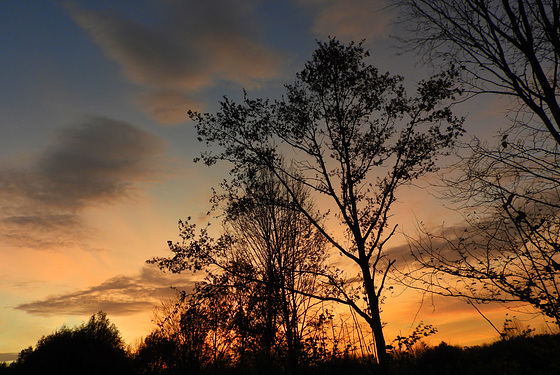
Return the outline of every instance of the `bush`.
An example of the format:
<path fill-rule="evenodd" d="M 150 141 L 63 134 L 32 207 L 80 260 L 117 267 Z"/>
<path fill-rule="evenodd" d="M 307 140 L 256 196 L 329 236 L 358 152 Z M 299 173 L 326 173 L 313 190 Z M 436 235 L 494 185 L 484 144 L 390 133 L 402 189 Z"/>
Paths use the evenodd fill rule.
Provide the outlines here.
<path fill-rule="evenodd" d="M 479 374 L 501 374 L 506 373 L 510 375 L 539 374 L 560 374 L 560 335 L 538 335 L 533 337 L 525 336 L 514 337 L 507 340 L 501 340 L 489 345 L 462 348 L 442 343 L 435 347 L 427 348 L 424 351 L 393 357 L 391 374 L 397 375 L 402 374 L 410 375 L 431 374 L 437 375 L 452 374 L 462 375 Z"/>
<path fill-rule="evenodd" d="M 91 316 L 88 323 L 77 327 L 71 328 L 64 326 L 57 330 L 52 334 L 41 338 L 34 349 L 30 347 L 21 351 L 17 360 L 12 367 L 15 374 L 54 374 L 59 375 L 72 374 L 100 374 L 109 375 L 116 374 L 123 375 L 131 373 L 131 365 L 127 352 L 124 347 L 124 343 L 116 326 L 110 323 L 105 313 L 100 312 Z"/>

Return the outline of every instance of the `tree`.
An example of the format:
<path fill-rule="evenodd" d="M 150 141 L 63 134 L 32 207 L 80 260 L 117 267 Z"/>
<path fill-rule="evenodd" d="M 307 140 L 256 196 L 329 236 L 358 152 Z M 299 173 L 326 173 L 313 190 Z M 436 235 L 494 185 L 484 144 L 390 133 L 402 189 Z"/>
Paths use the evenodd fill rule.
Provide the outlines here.
<path fill-rule="evenodd" d="M 458 162 L 454 168 L 455 176 L 443 180 L 446 198 L 454 202 L 465 212 L 466 226 L 457 233 L 438 233 L 425 229 L 421 238 L 411 238 L 414 256 L 420 266 L 407 276 L 416 286 L 439 294 L 462 297 L 481 302 L 495 301 L 504 302 L 526 302 L 560 326 L 560 154 L 547 135 L 540 133 L 540 138 L 527 138 L 510 143 L 504 134 L 498 148 L 476 141 L 470 144 L 471 155 Z"/>
<path fill-rule="evenodd" d="M 509 130 L 501 134 L 498 146 L 490 146 L 475 139 L 464 148 L 471 153 L 458 162 L 443 183 L 447 190 L 444 195 L 464 211 L 467 225 L 463 232 L 452 235 L 422 229 L 425 238 L 412 239 L 413 254 L 422 267 L 408 276 L 419 282 L 420 286 L 444 295 L 462 296 L 479 301 L 524 301 L 560 324 L 559 282 L 559 224 L 560 184 L 558 148 L 560 144 L 559 68 L 560 58 L 560 3 L 556 0 L 547 1 L 449 0 L 428 1 L 420 0 L 406 0 L 401 3 L 405 20 L 413 20 L 408 29 L 417 36 L 406 44 L 427 58 L 452 62 L 463 67 L 466 74 L 463 78 L 475 93 L 489 93 L 505 95 L 518 99 L 524 106 L 526 116 L 521 112 Z"/>
<path fill-rule="evenodd" d="M 154 315 L 154 320 L 157 325 L 156 329 L 149 334 L 138 349 L 135 358 L 138 372 L 144 374 L 196 374 L 211 366 L 217 366 L 229 360 L 230 350 L 230 343 L 223 340 L 227 330 L 230 304 L 224 295 L 213 294 L 211 298 L 205 298 L 200 294 L 188 295 L 185 291 L 178 292 L 175 299 L 161 304 Z"/>
<path fill-rule="evenodd" d="M 395 232 L 396 226 L 389 226 L 389 213 L 399 187 L 436 169 L 436 161 L 462 132 L 462 120 L 453 117 L 450 107 L 441 103 L 459 93 L 453 83 L 456 72 L 451 70 L 419 84 L 417 97 L 408 98 L 401 84 L 402 77 L 382 74 L 365 62 L 369 55 L 360 44 L 344 45 L 334 38 L 320 44 L 294 84 L 286 86 L 286 96 L 278 101 L 245 98 L 241 105 L 225 98 L 217 114 L 190 113 L 196 123 L 200 140 L 217 148 L 202 155 L 202 160 L 210 166 L 221 159 L 232 163 L 233 183 L 242 181 L 256 169 L 270 170 L 289 195 L 293 206 L 303 214 L 329 245 L 355 266 L 351 274 L 326 270 L 317 274 L 329 290 L 322 292 L 299 292 L 313 297 L 342 303 L 349 306 L 369 324 L 375 340 L 377 358 L 382 367 L 386 365 L 386 349 L 381 316 L 381 304 L 387 276 L 395 261 L 386 257 L 385 245 Z M 303 184 L 317 201 L 321 198 L 325 208 L 319 216 L 315 209 L 310 209 L 294 189 L 296 181 Z M 172 268 L 184 262 L 188 255 L 185 251 L 178 256 Z M 339 226 L 328 219 L 333 217 Z"/>
<path fill-rule="evenodd" d="M 235 257 L 230 263 L 234 269 L 245 270 L 244 274 L 237 273 L 242 279 L 255 281 L 264 287 L 261 314 L 265 318 L 263 341 L 265 351 L 269 353 L 277 341 L 283 342 L 286 346 L 289 367 L 293 372 L 298 367 L 299 357 L 303 348 L 302 338 L 308 312 L 312 304 L 309 295 L 319 288 L 316 282 L 317 273 L 322 270 L 325 257 L 324 239 L 296 206 L 294 200 L 288 191 L 270 170 L 262 169 L 250 174 L 243 185 L 243 193 L 239 198 L 230 187 L 225 210 L 226 214 L 225 227 L 230 238 L 235 238 L 234 248 L 231 254 Z M 290 192 L 295 195 L 299 204 L 304 206 L 310 214 L 315 209 L 308 198 L 308 190 L 297 180 L 290 188 Z M 280 335 L 284 338 L 279 341 L 276 335 Z"/>
<path fill-rule="evenodd" d="M 131 366 L 124 343 L 116 326 L 109 321 L 105 313 L 100 312 L 91 316 L 89 321 L 77 327 L 71 328 L 64 326 L 57 330 L 52 334 L 41 338 L 34 349 L 30 347 L 21 352 L 15 365 L 15 373 L 20 374 L 89 374 L 126 374 L 131 373 Z"/>
<path fill-rule="evenodd" d="M 536 115 L 552 137 L 560 145 L 560 106 L 558 99 L 560 92 L 560 1 L 553 0 L 403 0 L 401 4 L 403 12 L 402 19 L 410 34 L 403 38 L 406 47 L 420 52 L 427 61 L 450 61 L 464 68 L 466 81 L 472 88 L 474 92 L 495 93 L 519 99 L 529 111 L 530 116 Z"/>
<path fill-rule="evenodd" d="M 180 272 L 187 268 L 204 268 L 208 273 L 205 283 L 199 285 L 196 297 L 211 300 L 221 293 L 227 293 L 232 314 L 228 317 L 230 328 L 237 332 L 239 338 L 237 347 L 239 356 L 243 357 L 249 352 L 248 347 L 252 346 L 253 355 L 264 355 L 257 363 L 269 365 L 275 358 L 286 355 L 289 369 L 294 372 L 298 366 L 303 347 L 302 337 L 308 313 L 312 303 L 309 295 L 319 287 L 315 283 L 317 272 L 322 269 L 325 256 L 324 241 L 315 228 L 296 207 L 290 194 L 268 169 L 252 170 L 248 175 L 232 184 L 223 183 L 223 195 L 214 194 L 213 202 L 223 210 L 223 227 L 225 232 L 216 242 L 204 235 L 198 238 L 194 238 L 194 226 L 187 223 L 181 223 L 182 243 L 170 244 L 170 249 L 175 255 L 171 258 L 156 258 L 149 261 L 157 264 L 164 269 Z M 312 212 L 312 203 L 307 201 L 308 193 L 301 183 L 297 182 L 290 188 L 300 204 Z M 251 345 L 246 344 L 252 339 Z"/>

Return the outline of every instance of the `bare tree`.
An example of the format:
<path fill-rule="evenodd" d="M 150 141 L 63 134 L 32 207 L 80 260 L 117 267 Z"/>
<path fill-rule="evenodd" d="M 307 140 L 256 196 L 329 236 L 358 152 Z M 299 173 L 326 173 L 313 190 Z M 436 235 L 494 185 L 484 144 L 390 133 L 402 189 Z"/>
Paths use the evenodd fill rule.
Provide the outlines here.
<path fill-rule="evenodd" d="M 548 135 L 541 132 L 509 143 L 507 135 L 503 135 L 499 147 L 491 147 L 479 141 L 470 144 L 471 156 L 463 159 L 455 165 L 454 176 L 444 179 L 446 198 L 455 203 L 465 212 L 466 225 L 462 230 L 435 232 L 423 228 L 423 235 L 418 238 L 411 238 L 413 254 L 420 266 L 407 275 L 415 286 L 444 295 L 463 297 L 476 301 L 525 302 L 560 325 L 560 154 Z"/>
<path fill-rule="evenodd" d="M 558 144 L 560 144 L 560 105 L 558 101 L 560 90 L 560 2 L 556 0 L 401 0 L 402 20 L 409 33 L 403 39 L 405 47 L 420 52 L 426 61 L 451 62 L 463 68 L 466 73 L 465 81 L 472 87 L 473 91 L 506 95 L 518 99 L 528 108 L 531 115 L 535 114 Z"/>
<path fill-rule="evenodd" d="M 423 267 L 410 275 L 420 286 L 445 295 L 463 296 L 480 301 L 525 301 L 559 324 L 559 214 L 560 173 L 558 147 L 560 143 L 560 107 L 558 102 L 560 73 L 560 3 L 556 0 L 403 0 L 400 4 L 411 38 L 405 42 L 405 46 L 420 53 L 425 59 L 440 62 L 451 62 L 463 68 L 463 78 L 473 92 L 505 95 L 520 101 L 523 109 L 513 125 L 501 137 L 498 147 L 490 146 L 475 139 L 465 147 L 468 152 L 443 180 L 446 190 L 446 197 L 465 213 L 466 225 L 462 232 L 453 234 L 424 229 L 424 238 L 411 239 L 415 257 Z"/>
<path fill-rule="evenodd" d="M 232 184 L 222 183 L 225 193 L 221 195 L 215 195 L 213 200 L 224 212 L 224 235 L 221 241 L 225 246 L 219 252 L 213 252 L 211 263 L 218 266 L 229 280 L 228 287 L 234 279 L 242 283 L 241 289 L 253 288 L 255 298 L 248 305 L 252 305 L 252 311 L 248 311 L 246 306 L 241 306 L 245 320 L 252 320 L 251 324 L 258 326 L 259 346 L 265 355 L 266 364 L 285 352 L 290 371 L 297 369 L 302 351 L 303 330 L 307 323 L 307 315 L 313 304 L 309 295 L 320 287 L 316 282 L 317 274 L 323 267 L 326 254 L 323 239 L 314 227 L 294 204 L 291 196 L 269 169 L 250 170 L 242 181 Z M 310 213 L 314 210 L 306 188 L 297 181 L 290 189 Z"/>
<path fill-rule="evenodd" d="M 382 367 L 386 365 L 386 349 L 380 308 L 387 276 L 395 261 L 386 257 L 385 245 L 395 232 L 396 225 L 389 226 L 389 215 L 398 187 L 436 169 L 435 162 L 462 132 L 462 120 L 453 117 L 450 108 L 440 104 L 458 92 L 453 85 L 456 72 L 450 71 L 421 83 L 416 97 L 408 98 L 400 83 L 401 77 L 378 73 L 377 69 L 365 63 L 368 54 L 361 45 L 343 45 L 335 39 L 321 43 L 293 85 L 288 85 L 285 99 L 272 103 L 267 100 L 245 98 L 240 105 L 226 98 L 221 104 L 221 110 L 216 114 L 191 113 L 201 141 L 216 147 L 214 152 L 202 154 L 202 160 L 210 166 L 220 159 L 233 163 L 232 175 L 235 181 L 244 180 L 253 169 L 269 169 L 289 194 L 293 206 L 303 214 L 328 244 L 356 267 L 350 274 L 328 271 L 318 273 L 323 284 L 329 287 L 327 292 L 300 292 L 320 299 L 340 302 L 349 306 L 369 324 L 375 340 L 377 358 Z M 320 216 L 308 208 L 294 189 L 296 181 L 306 186 L 315 199 L 326 198 L 329 203 Z M 329 204 L 340 229 L 336 230 L 333 221 L 317 219 L 328 216 Z"/>
<path fill-rule="evenodd" d="M 140 373 L 150 374 L 189 373 L 198 374 L 205 368 L 231 364 L 235 359 L 235 347 L 238 343 L 238 338 L 230 328 L 233 302 L 230 296 L 226 295 L 223 290 L 210 293 L 200 293 L 188 294 L 183 291 L 177 291 L 176 298 L 163 302 L 154 312 L 155 329 L 143 340 L 136 353 L 136 360 Z"/>
<path fill-rule="evenodd" d="M 322 270 L 325 258 L 324 241 L 315 228 L 294 204 L 292 196 L 268 169 L 253 170 L 233 184 L 223 183 L 223 194 L 214 194 L 213 202 L 223 213 L 223 235 L 215 241 L 204 234 L 200 237 L 194 237 L 194 226 L 187 223 L 181 223 L 182 243 L 170 243 L 170 248 L 174 254 L 172 258 L 156 258 L 149 262 L 157 263 L 163 268 L 178 272 L 190 267 L 203 268 L 208 271 L 207 282 L 199 285 L 198 297 L 206 296 L 211 300 L 218 294 L 227 293 L 233 313 L 227 318 L 232 329 L 239 333 L 238 353 L 242 357 L 250 345 L 254 354 L 260 351 L 264 356 L 262 362 L 268 365 L 279 356 L 286 354 L 289 371 L 295 371 L 299 364 L 299 358 L 303 350 L 303 334 L 307 321 L 307 315 L 313 304 L 310 295 L 320 287 L 316 282 L 318 272 Z M 306 189 L 300 182 L 295 181 L 290 190 L 309 213 L 314 210 Z M 253 342 L 246 345 L 251 337 Z"/>
<path fill-rule="evenodd" d="M 265 345 L 270 352 L 278 334 L 282 336 L 281 340 L 287 347 L 288 362 L 292 372 L 297 368 L 302 347 L 303 330 L 307 322 L 307 315 L 313 303 L 309 295 L 318 289 L 317 280 L 317 272 L 322 270 L 326 255 L 324 241 L 315 228 L 295 205 L 291 196 L 270 170 L 258 170 L 246 180 L 242 197 L 227 196 L 225 211 L 227 216 L 225 221 L 226 233 L 235 240 L 233 247 L 231 265 L 245 263 L 252 271 L 246 278 L 256 280 L 264 286 L 264 304 L 262 314 L 266 319 L 265 329 L 266 335 Z M 290 189 L 310 213 L 315 209 L 309 200 L 307 191 L 301 183 L 297 182 Z"/>

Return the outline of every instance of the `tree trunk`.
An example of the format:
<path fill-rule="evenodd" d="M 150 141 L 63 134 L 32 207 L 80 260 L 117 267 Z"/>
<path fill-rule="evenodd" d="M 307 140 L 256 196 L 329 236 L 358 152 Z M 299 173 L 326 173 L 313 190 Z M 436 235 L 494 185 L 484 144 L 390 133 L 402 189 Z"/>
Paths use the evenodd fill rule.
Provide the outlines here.
<path fill-rule="evenodd" d="M 361 267 L 364 278 L 364 285 L 370 310 L 371 318 L 367 320 L 375 340 L 375 349 L 380 372 L 381 374 L 385 374 L 388 372 L 387 365 L 387 359 L 386 346 L 380 313 L 379 304 L 379 298 L 375 289 L 375 284 L 369 268 L 369 261 Z"/>
<path fill-rule="evenodd" d="M 388 374 L 388 366 L 387 362 L 388 358 L 386 350 L 386 345 L 382 325 L 379 309 L 379 301 L 376 295 L 373 300 L 370 300 L 371 316 L 371 320 L 369 323 L 371 329 L 375 340 L 375 344 L 376 352 L 379 368 L 381 374 Z"/>

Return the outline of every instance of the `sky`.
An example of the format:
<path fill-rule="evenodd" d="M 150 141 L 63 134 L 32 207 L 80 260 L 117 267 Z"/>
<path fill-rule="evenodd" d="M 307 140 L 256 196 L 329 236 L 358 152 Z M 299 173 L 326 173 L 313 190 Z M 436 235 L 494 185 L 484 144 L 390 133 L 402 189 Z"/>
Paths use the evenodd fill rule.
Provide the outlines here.
<path fill-rule="evenodd" d="M 94 1 L 0 0 L 0 263 L 0 361 L 8 359 L 62 325 L 76 325 L 102 309 L 119 328 L 126 342 L 132 345 L 151 331 L 153 309 L 172 294 L 171 286 L 190 288 L 199 276 L 167 274 L 144 262 L 151 257 L 168 255 L 167 240 L 178 240 L 177 220 L 191 216 L 202 223 L 210 205 L 211 188 L 228 175 L 226 164 L 208 168 L 192 161 L 205 147 L 196 140 L 196 131 L 187 116 L 187 110 L 215 111 L 221 97 L 241 98 L 244 87 L 252 97 L 280 98 L 284 83 L 291 82 L 315 49 L 317 41 L 333 35 L 344 41 L 363 41 L 371 53 L 371 63 L 383 71 L 403 75 L 410 86 L 434 72 L 418 64 L 414 55 L 399 55 L 394 36 L 403 26 L 395 23 L 396 9 L 383 0 L 100 0 Z M 475 309 L 462 301 L 434 298 L 409 291 L 390 296 L 383 309 L 389 341 L 421 320 L 439 328 L 434 340 L 467 346 L 497 339 L 497 334 Z M 413 231 L 418 220 L 433 226 L 456 222 L 456 216 L 422 189 L 404 188 L 394 212 L 402 231 Z M 489 137 L 501 126 L 507 127 L 505 105 L 499 98 L 488 97 L 461 105 L 469 136 Z M 506 312 L 501 306 L 483 305 L 479 309 L 498 326 L 504 322 Z M 400 232 L 392 246 L 404 248 L 404 236 Z"/>

